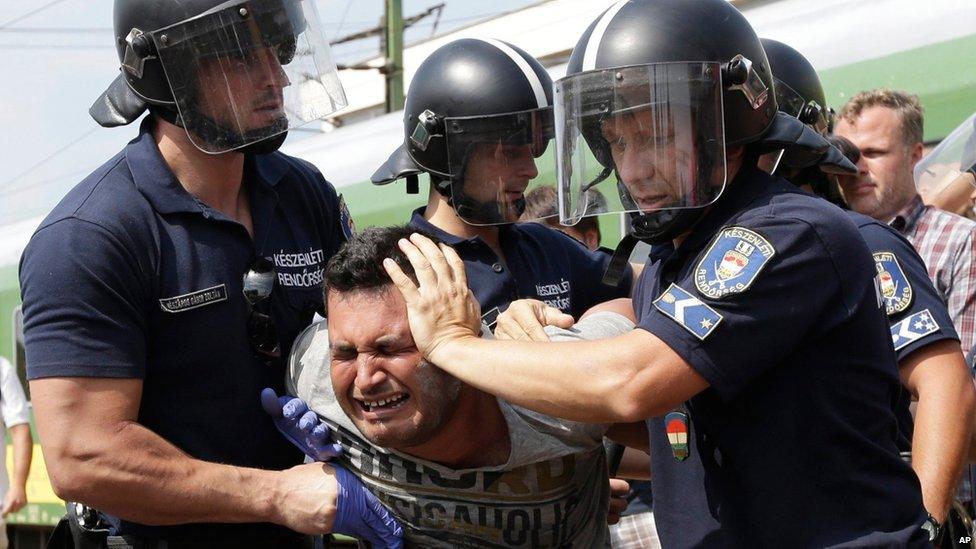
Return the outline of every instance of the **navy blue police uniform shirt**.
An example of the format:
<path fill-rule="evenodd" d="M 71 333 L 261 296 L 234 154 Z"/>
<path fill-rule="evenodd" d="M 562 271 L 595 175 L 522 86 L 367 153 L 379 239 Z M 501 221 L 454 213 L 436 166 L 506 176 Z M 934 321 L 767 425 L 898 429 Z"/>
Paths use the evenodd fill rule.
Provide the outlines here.
<path fill-rule="evenodd" d="M 918 479 L 898 454 L 898 428 L 892 404 L 901 390 L 892 344 L 875 278 L 876 270 L 870 254 L 852 221 L 839 209 L 755 168 L 745 168 L 677 250 L 665 245 L 653 250 L 634 294 L 638 326 L 658 336 L 711 385 L 675 412 L 649 420 L 655 520 L 664 547 L 724 547 L 927 546 L 927 537 L 920 528 L 925 518 Z"/>
<path fill-rule="evenodd" d="M 606 301 L 629 296 L 632 283 L 632 272 L 628 268 L 620 283 L 613 288 L 600 282 L 612 256 L 602 251 L 591 251 L 574 239 L 557 230 L 533 222 L 499 225 L 499 244 L 505 257 L 504 263 L 482 239 L 477 236 L 465 239 L 450 234 L 433 225 L 423 217 L 424 207 L 414 212 L 409 225 L 435 236 L 453 248 L 464 262 L 468 284 L 480 305 L 484 321 L 491 327 L 499 313 L 504 311 L 512 301 L 519 299 L 534 299 L 542 301 L 578 319 L 590 307 Z"/>
<path fill-rule="evenodd" d="M 911 244 L 891 226 L 856 212 L 848 210 L 848 214 L 857 226 L 874 258 L 884 307 L 889 320 L 891 337 L 899 365 L 915 351 L 928 345 L 944 340 L 960 341 L 944 302 L 928 275 L 924 262 Z M 895 407 L 899 423 L 899 445 L 902 451 L 910 451 L 914 424 L 909 408 L 911 393 L 903 387 Z"/>
<path fill-rule="evenodd" d="M 246 329 L 247 309 L 242 292 L 243 276 L 257 257 L 273 257 L 278 278 L 269 303 L 284 357 L 288 356 L 292 340 L 322 306 L 321 284 L 324 265 L 348 236 L 347 211 L 332 187 L 312 165 L 279 153 L 245 157 L 244 183 L 250 197 L 254 240 L 243 226 L 197 200 L 183 188 L 164 161 L 154 141 L 148 118 L 137 137 L 120 153 L 75 187 L 40 225 L 23 254 L 20 273 L 24 307 L 28 378 L 71 377 L 130 378 L 144 381 L 137 421 L 197 459 L 240 466 L 279 470 L 301 463 L 301 455 L 278 433 L 260 405 L 259 393 L 266 386 L 284 393 L 284 364 L 267 364 L 252 352 Z M 298 534 L 272 524 L 148 526 L 115 520 L 121 533 L 154 539 L 183 540 L 294 538 Z"/>

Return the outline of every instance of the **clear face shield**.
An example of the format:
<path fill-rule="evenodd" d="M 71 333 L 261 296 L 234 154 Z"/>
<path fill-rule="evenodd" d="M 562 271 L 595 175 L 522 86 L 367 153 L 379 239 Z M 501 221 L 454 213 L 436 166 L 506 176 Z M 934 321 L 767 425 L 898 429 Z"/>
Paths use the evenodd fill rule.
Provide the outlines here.
<path fill-rule="evenodd" d="M 925 202 L 945 210 L 960 213 L 966 213 L 972 210 L 974 191 L 976 191 L 976 113 L 949 134 L 942 142 L 920 161 L 915 165 L 914 176 L 917 190 Z"/>
<path fill-rule="evenodd" d="M 151 33 L 159 59 L 164 68 L 176 105 L 192 142 L 206 153 L 222 153 L 264 140 L 328 115 L 345 106 L 346 100 L 313 0 L 243 0 L 228 2 L 196 17 Z"/>
<path fill-rule="evenodd" d="M 646 214 L 663 211 L 705 207 L 715 202 L 724 190 L 726 178 L 721 72 L 719 63 L 682 62 L 653 64 L 586 72 L 564 78 L 556 82 L 555 99 L 556 144 L 560 221 L 571 226 L 584 216 L 606 213 L 635 212 Z M 606 206 L 600 209 L 588 203 L 588 192 L 594 188 L 607 197 Z"/>
<path fill-rule="evenodd" d="M 525 210 L 525 194 L 531 187 L 554 182 L 536 180 L 540 172 L 537 161 L 548 149 L 553 136 L 552 108 L 542 108 L 533 110 L 489 116 L 448 118 L 444 121 L 449 167 L 452 176 L 450 190 L 453 205 L 460 218 L 471 225 L 497 225 L 529 220 L 519 218 Z"/>

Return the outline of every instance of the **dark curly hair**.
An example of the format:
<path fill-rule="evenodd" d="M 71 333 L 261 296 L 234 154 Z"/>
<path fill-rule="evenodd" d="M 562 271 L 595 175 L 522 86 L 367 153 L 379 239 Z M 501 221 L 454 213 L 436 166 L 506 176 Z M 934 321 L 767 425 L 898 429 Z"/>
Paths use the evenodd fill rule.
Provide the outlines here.
<path fill-rule="evenodd" d="M 439 238 L 404 224 L 400 226 L 369 228 L 351 237 L 330 260 L 325 268 L 323 289 L 325 297 L 330 290 L 342 293 L 358 290 L 384 290 L 393 283 L 382 265 L 384 258 L 392 258 L 404 272 L 408 276 L 416 282 L 414 270 L 406 256 L 398 247 L 398 240 L 407 238 L 413 233 L 419 233 L 440 244 Z"/>

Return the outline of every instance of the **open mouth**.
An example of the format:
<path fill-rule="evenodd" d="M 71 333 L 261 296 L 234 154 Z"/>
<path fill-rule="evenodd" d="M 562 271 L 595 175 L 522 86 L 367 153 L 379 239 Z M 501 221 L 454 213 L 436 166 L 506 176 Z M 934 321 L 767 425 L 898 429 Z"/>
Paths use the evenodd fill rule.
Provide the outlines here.
<path fill-rule="evenodd" d="M 665 194 L 656 194 L 654 195 L 650 195 L 639 197 L 638 196 L 637 203 L 642 210 L 648 210 L 664 208 L 670 205 L 672 201 L 669 195 Z"/>
<path fill-rule="evenodd" d="M 368 400 L 354 399 L 364 412 L 376 412 L 396 409 L 400 407 L 408 401 L 410 396 L 404 393 L 397 393 L 386 398 L 375 400 Z"/>

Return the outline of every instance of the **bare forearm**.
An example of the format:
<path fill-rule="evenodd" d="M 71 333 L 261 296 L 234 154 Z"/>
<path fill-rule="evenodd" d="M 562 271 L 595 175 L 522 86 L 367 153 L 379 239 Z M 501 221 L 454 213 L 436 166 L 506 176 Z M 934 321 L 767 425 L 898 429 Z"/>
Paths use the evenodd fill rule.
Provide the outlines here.
<path fill-rule="evenodd" d="M 471 338 L 452 343 L 432 360 L 438 366 L 474 386 L 520 406 L 550 415 L 578 421 L 616 423 L 638 421 L 670 408 L 682 400 L 682 390 L 673 390 L 676 380 L 659 374 L 657 360 L 660 355 L 646 339 L 654 336 L 638 330 L 615 338 L 582 342 L 541 343 L 519 341 L 494 341 Z"/>
<path fill-rule="evenodd" d="M 589 342 L 542 343 L 519 341 L 493 341 L 471 338 L 450 346 L 444 358 L 435 358 L 435 364 L 476 387 L 518 405 L 546 414 L 577 421 L 600 422 L 621 422 L 612 406 L 613 399 L 609 398 L 619 375 L 607 369 L 614 356 L 623 361 L 620 350 L 613 351 L 603 341 Z"/>
<path fill-rule="evenodd" d="M 32 459 L 33 443 L 29 425 L 25 424 L 20 424 L 10 428 L 12 442 L 13 458 L 13 470 L 11 476 L 11 484 L 23 488 L 26 484 L 30 469 Z"/>
<path fill-rule="evenodd" d="M 913 467 L 921 483 L 924 507 L 938 519 L 943 520 L 953 497 L 964 465 L 973 426 L 973 401 L 971 384 L 964 383 L 962 391 L 958 385 L 942 384 L 921 388 L 915 421 L 913 441 Z"/>
<path fill-rule="evenodd" d="M 273 472 L 209 463 L 194 459 L 143 426 L 132 422 L 122 424 L 116 432 L 92 437 L 84 442 L 76 442 L 72 451 L 42 446 L 48 462 L 58 466 L 51 468 L 52 482 L 63 498 L 82 502 L 124 519 L 145 524 L 160 525 L 199 522 L 227 522 L 231 523 L 273 521 Z"/>

